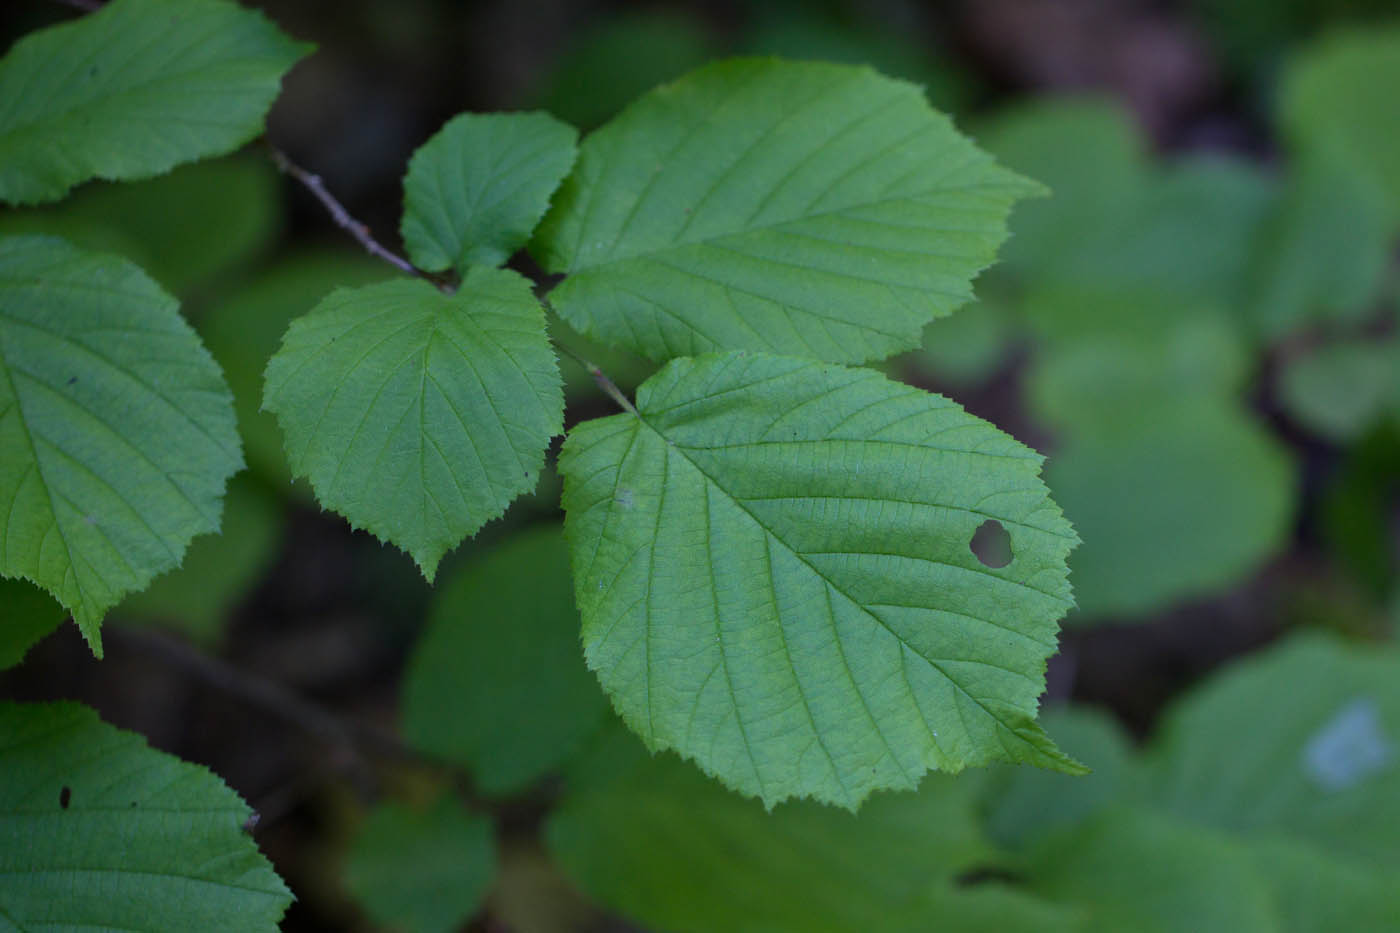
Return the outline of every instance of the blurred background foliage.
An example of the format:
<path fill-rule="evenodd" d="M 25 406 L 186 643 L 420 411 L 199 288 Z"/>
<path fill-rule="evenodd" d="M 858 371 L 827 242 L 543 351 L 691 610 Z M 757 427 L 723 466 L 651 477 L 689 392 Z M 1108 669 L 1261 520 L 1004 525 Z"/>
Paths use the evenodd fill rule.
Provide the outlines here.
<path fill-rule="evenodd" d="M 248 465 L 229 490 L 223 534 L 197 540 L 181 568 L 114 611 L 106 662 L 96 663 L 66 625 L 0 679 L 6 696 L 80 698 L 160 747 L 213 767 L 262 814 L 256 837 L 299 896 L 285 929 L 526 930 L 1400 930 L 1400 275 L 1400 10 L 1392 0 L 1037 0 L 604 3 L 561 0 L 257 0 L 286 31 L 321 48 L 290 75 L 267 136 L 324 180 L 386 242 L 396 243 L 403 171 L 410 152 L 459 111 L 542 108 L 591 130 L 644 90 L 717 56 L 740 53 L 859 62 L 919 84 L 982 145 L 1053 192 L 1016 210 L 1002 262 L 978 279 L 979 302 L 929 326 L 923 348 L 886 364 L 900 378 L 949 395 L 1048 455 L 1046 479 L 1085 542 L 1070 559 L 1079 607 L 1068 619 L 1043 706 L 1052 735 L 1096 772 L 1080 780 L 1018 768 L 929 777 L 917 793 L 876 797 L 857 815 L 801 802 L 766 813 L 668 754 L 652 758 L 614 719 L 579 654 L 554 475 L 449 558 L 431 590 L 406 557 L 319 511 L 305 485 L 290 482 L 277 426 L 260 408 L 262 371 L 288 322 L 334 288 L 389 278 L 393 271 L 358 252 L 303 191 L 280 178 L 261 147 L 132 185 L 91 184 L 54 208 L 0 211 L 0 233 L 42 231 L 131 257 L 178 297 L 233 387 Z M 649 374 L 647 363 L 590 343 L 554 320 L 554 337 L 597 361 L 629 390 Z M 0 13 L 3 41 L 73 15 L 60 4 L 23 0 Z M 52 621 L 61 611 L 31 586 L 1 582 L 3 620 Z M 612 411 L 583 370 L 565 359 L 570 423 Z"/>

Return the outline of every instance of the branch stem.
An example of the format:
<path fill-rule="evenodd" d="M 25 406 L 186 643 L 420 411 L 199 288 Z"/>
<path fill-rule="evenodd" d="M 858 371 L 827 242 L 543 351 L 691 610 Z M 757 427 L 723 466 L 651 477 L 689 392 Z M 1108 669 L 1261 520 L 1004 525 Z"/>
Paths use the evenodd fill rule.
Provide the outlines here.
<path fill-rule="evenodd" d="M 562 342 L 555 341 L 555 345 L 566 355 L 573 359 L 591 375 L 598 387 L 624 410 L 639 418 L 639 413 L 626 396 L 610 378 L 596 365 Z"/>

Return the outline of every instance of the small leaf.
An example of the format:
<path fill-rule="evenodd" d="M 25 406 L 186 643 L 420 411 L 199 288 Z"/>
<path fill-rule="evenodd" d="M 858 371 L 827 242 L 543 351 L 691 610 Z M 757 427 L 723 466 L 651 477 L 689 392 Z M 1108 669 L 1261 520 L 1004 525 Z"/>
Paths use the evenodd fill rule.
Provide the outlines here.
<path fill-rule="evenodd" d="M 996 165 L 928 104 L 919 88 L 854 66 L 747 59 L 712 64 L 646 95 L 583 142 L 578 163 L 537 233 L 532 250 L 547 270 L 569 276 L 549 297 L 563 318 L 588 336 L 624 345 L 656 360 L 723 349 L 770 350 L 844 362 L 874 360 L 917 345 L 923 325 L 971 299 L 971 279 L 994 259 L 1012 202 L 1040 191 L 1038 186 Z"/>
<path fill-rule="evenodd" d="M 345 868 L 345 884 L 379 926 L 412 933 L 450 933 L 461 928 L 481 906 L 496 873 L 496 859 L 491 822 L 486 817 L 466 811 L 458 801 L 445 797 L 426 810 L 394 802 L 377 805 L 357 831 Z"/>
<path fill-rule="evenodd" d="M 0 113 L 0 200 L 23 204 L 59 199 L 73 186 L 88 179 L 131 180 L 159 175 L 180 163 L 229 152 L 262 132 L 264 115 L 279 92 L 282 75 L 312 48 L 288 38 L 260 14 L 223 0 L 113 0 L 95 13 L 76 21 L 42 30 L 18 41 L 0 63 L 0 99 L 8 103 Z"/>
<path fill-rule="evenodd" d="M 1077 540 L 1038 477 L 1041 457 L 944 398 L 889 381 L 874 372 L 743 352 L 674 361 L 639 389 L 637 411 L 585 423 L 572 431 L 559 458 L 586 657 L 624 718 L 653 747 L 675 748 L 735 789 L 772 804 L 797 795 L 854 807 L 874 789 L 915 786 L 927 767 L 953 771 L 1000 758 L 1077 771 L 1033 721 L 1047 658 L 1055 649 L 1056 621 L 1072 604 L 1064 559 Z M 1015 558 L 1004 568 L 985 567 L 969 548 L 976 528 L 991 519 L 1009 531 Z"/>
<path fill-rule="evenodd" d="M 1062 929 L 1065 918 L 1047 903 L 998 885 L 956 886 L 958 876 L 986 865 L 997 855 L 978 827 L 975 780 L 930 775 L 917 792 L 877 795 L 857 815 L 807 801 L 783 804 L 769 813 L 757 802 L 734 795 L 671 755 L 649 756 L 636 740 L 617 726 L 576 766 L 559 807 L 550 814 L 546 832 L 549 849 L 565 873 L 586 893 L 648 928 L 693 931 L 724 930 L 739 933 L 840 933 L 859 930 L 902 931 L 930 930 L 1041 931 Z"/>
<path fill-rule="evenodd" d="M 404 182 L 405 207 L 401 229 L 404 242 L 416 266 L 434 272 L 453 269 L 464 275 L 470 265 L 499 266 L 527 242 L 549 204 L 549 198 L 569 171 L 576 155 L 577 131 L 544 113 L 467 114 L 452 119 L 413 155 Z"/>
<path fill-rule="evenodd" d="M 242 466 L 231 398 L 217 366 L 179 313 L 177 303 L 131 263 L 114 257 L 84 253 L 57 239 L 28 236 L 0 238 L 0 507 L 0 573 L 32 579 L 68 608 L 96 654 L 102 655 L 98 624 L 106 610 L 159 574 L 178 566 L 191 537 L 218 529 L 225 482 Z"/>
<path fill-rule="evenodd" d="M 0 671 L 20 664 L 29 650 L 61 624 L 68 615 L 45 593 L 25 580 L 0 578 Z"/>
<path fill-rule="evenodd" d="M 282 346 L 267 367 L 264 406 L 279 418 L 293 474 L 308 478 L 322 504 L 410 554 L 430 581 L 442 556 L 536 484 L 549 440 L 562 429 L 563 398 L 559 371 L 545 331 L 545 318 L 525 279 L 510 271 L 479 268 L 471 270 L 458 293 L 448 297 L 421 280 L 399 280 L 353 289 L 339 289 L 289 327 Z"/>
<path fill-rule="evenodd" d="M 1279 399 L 1295 419 L 1324 438 L 1340 442 L 1354 440 L 1387 411 L 1400 413 L 1400 341 L 1393 337 L 1327 344 L 1299 357 L 1287 360 L 1280 372 Z"/>
<path fill-rule="evenodd" d="M 103 724 L 92 710 L 74 703 L 38 704 L 0 703 L 0 915 L 17 929 L 225 930 L 259 932 L 274 929 L 293 898 L 245 830 L 252 811 L 220 779 L 204 768 L 148 748 L 141 737 Z"/>
<path fill-rule="evenodd" d="M 403 685 L 403 733 L 409 742 L 433 755 L 468 766 L 483 793 L 500 794 L 519 790 L 566 759 L 602 721 L 607 702 L 579 655 L 578 614 L 573 601 L 568 555 L 561 528 L 549 526 L 515 535 L 441 587 L 427 627 L 414 650 Z"/>

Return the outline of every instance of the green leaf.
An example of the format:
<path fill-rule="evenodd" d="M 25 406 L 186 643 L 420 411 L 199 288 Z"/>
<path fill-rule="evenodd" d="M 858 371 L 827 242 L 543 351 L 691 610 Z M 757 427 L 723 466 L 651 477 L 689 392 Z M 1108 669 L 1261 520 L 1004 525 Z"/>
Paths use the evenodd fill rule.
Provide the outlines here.
<path fill-rule="evenodd" d="M 282 346 L 267 367 L 264 406 L 279 418 L 293 474 L 308 479 L 322 504 L 411 555 L 430 582 L 442 556 L 536 484 L 549 440 L 562 429 L 562 388 L 555 357 L 546 335 L 544 316 L 525 279 L 512 272 L 478 267 L 470 272 L 457 293 L 448 297 L 421 280 L 400 280 L 354 289 L 339 289 L 289 327 Z"/>
<path fill-rule="evenodd" d="M 546 209 L 551 195 L 568 173 L 577 152 L 577 130 L 543 113 L 466 114 L 455 117 L 413 154 L 404 183 L 405 206 L 401 229 L 411 259 L 421 268 L 436 272 L 451 268 L 464 275 L 470 265 L 499 266 L 527 242 Z"/>
<path fill-rule="evenodd" d="M 1290 63 L 1279 90 L 1279 118 L 1284 132 L 1300 152 L 1322 152 L 1366 178 L 1383 192 L 1393 231 L 1400 223 L 1400 101 L 1392 91 L 1400 82 L 1400 27 L 1393 23 L 1389 26 L 1335 32 L 1314 44 Z"/>
<path fill-rule="evenodd" d="M 0 913 L 14 929 L 95 930 L 99 929 L 268 931 L 274 929 L 293 898 L 244 829 L 252 812 L 219 778 L 204 768 L 148 748 L 141 737 L 104 724 L 92 710 L 74 703 L 32 704 L 0 703 Z"/>
<path fill-rule="evenodd" d="M 1387 411 L 1400 412 L 1400 340 L 1373 338 L 1364 342 L 1341 342 L 1325 345 L 1303 356 L 1289 360 L 1280 371 L 1279 397 L 1289 413 L 1306 427 L 1327 439 L 1342 442 L 1353 440 Z"/>
<path fill-rule="evenodd" d="M 1176 818 L 1202 823 L 1252 838 L 1289 838 L 1364 866 L 1387 869 L 1400 883 L 1400 838 L 1393 830 L 1400 822 L 1400 653 L 1393 646 L 1349 645 L 1330 637 L 1304 634 L 1234 667 L 1201 687 L 1170 711 L 1153 749 L 1151 781 L 1153 797 Z"/>
<path fill-rule="evenodd" d="M 225 482 L 242 466 L 230 395 L 218 369 L 179 312 L 177 303 L 130 263 L 115 257 L 84 253 L 59 240 L 41 237 L 0 238 L 0 513 L 0 573 L 28 578 L 50 592 L 69 610 L 96 654 L 102 656 L 98 625 L 103 614 L 125 594 L 143 588 L 153 577 L 178 565 L 191 537 L 217 530 Z"/>
<path fill-rule="evenodd" d="M 550 851 L 566 874 L 596 900 L 651 928 L 684 931 L 762 931 L 766 933 L 834 933 L 855 930 L 1058 930 L 1056 911 L 1030 898 L 996 886 L 954 887 L 956 878 L 996 856 L 977 826 L 974 781 L 931 775 L 918 792 L 876 795 L 856 815 L 810 802 L 786 803 L 768 814 L 757 802 L 735 796 L 669 754 L 651 758 L 624 730 L 616 729 L 580 766 L 545 829 Z"/>
<path fill-rule="evenodd" d="M 730 786 L 772 805 L 791 796 L 808 796 L 853 808 L 876 788 L 912 788 L 928 767 L 951 771 L 1001 758 L 1074 771 L 1081 767 L 1057 751 L 1034 721 L 1047 656 L 1055 651 L 1056 621 L 1072 603 L 1064 560 L 1077 539 L 1038 477 L 1041 457 L 944 398 L 887 380 L 875 372 L 742 352 L 674 361 L 639 389 L 637 411 L 584 423 L 572 431 L 559 458 L 585 653 L 623 717 L 651 746 L 677 749 Z M 995 520 L 1010 534 L 1015 559 L 1002 568 L 984 567 L 968 546 L 979 525 Z"/>
<path fill-rule="evenodd" d="M 393 274 L 386 265 L 363 254 L 346 251 L 317 250 L 290 255 L 226 295 L 197 319 L 196 324 L 214 358 L 221 366 L 232 390 L 240 431 L 250 467 L 282 488 L 292 483 L 275 417 L 261 409 L 264 372 L 291 320 L 306 312 L 337 287 L 354 287 L 384 280 Z"/>
<path fill-rule="evenodd" d="M 44 233 L 63 237 L 83 249 L 117 253 L 137 264 L 164 287 L 180 297 L 195 293 L 247 262 L 267 246 L 281 227 L 281 188 L 275 167 L 262 155 L 240 156 L 182 166 L 165 175 L 136 183 L 89 184 L 56 205 L 0 213 L 0 233 Z"/>
<path fill-rule="evenodd" d="M 1049 838 L 1033 854 L 1030 865 L 1033 891 L 1053 899 L 1085 907 L 1089 915 L 1086 931 L 1108 933 L 1128 930 L 1157 933 L 1273 933 L 1280 928 L 1270 886 L 1246 851 L 1215 833 L 1150 812 L 1114 808 L 1075 829 Z"/>
<path fill-rule="evenodd" d="M 494 881 L 496 858 L 491 821 L 482 815 L 467 812 L 457 800 L 447 797 L 426 809 L 390 801 L 374 808 L 357 831 L 345 868 L 345 883 L 350 892 L 361 902 L 372 919 L 385 928 L 413 933 L 449 933 L 462 927 L 479 908 Z"/>
<path fill-rule="evenodd" d="M 204 644 L 218 642 L 228 618 L 277 556 L 286 522 L 280 501 L 273 497 L 246 472 L 231 480 L 225 499 L 225 519 L 219 534 L 198 539 L 190 547 L 180 568 L 156 580 L 151 587 L 126 599 L 113 613 L 117 621 L 163 623 Z"/>
<path fill-rule="evenodd" d="M 578 641 L 578 613 L 574 606 L 567 550 L 560 528 L 548 526 L 514 536 L 443 585 L 434 604 L 428 626 L 415 647 L 404 681 L 403 735 L 412 745 L 441 758 L 468 766 L 482 792 L 499 795 L 519 790 L 564 761 L 602 721 L 607 701 L 581 659 Z"/>
<path fill-rule="evenodd" d="M 0 671 L 19 665 L 30 648 L 52 632 L 67 618 L 67 614 L 47 594 L 24 580 L 0 578 Z"/>
<path fill-rule="evenodd" d="M 532 250 L 548 271 L 569 275 L 551 294 L 551 303 L 565 320 L 590 337 L 622 344 L 656 360 L 722 349 L 772 350 L 848 363 L 880 358 L 917 345 L 923 325 L 970 300 L 972 276 L 993 261 L 1012 202 L 1039 191 L 1036 185 L 998 166 L 928 105 L 919 88 L 856 66 L 747 59 L 712 64 L 644 96 L 582 143 L 579 161 L 538 231 Z"/>
<path fill-rule="evenodd" d="M 58 199 L 77 184 L 95 177 L 131 181 L 160 174 L 181 163 L 230 152 L 262 132 L 264 115 L 279 92 L 281 77 L 312 48 L 287 38 L 260 14 L 223 0 L 113 0 L 94 13 L 76 21 L 37 32 L 18 41 L 0 63 L 0 142 L 0 200 L 24 204 Z"/>

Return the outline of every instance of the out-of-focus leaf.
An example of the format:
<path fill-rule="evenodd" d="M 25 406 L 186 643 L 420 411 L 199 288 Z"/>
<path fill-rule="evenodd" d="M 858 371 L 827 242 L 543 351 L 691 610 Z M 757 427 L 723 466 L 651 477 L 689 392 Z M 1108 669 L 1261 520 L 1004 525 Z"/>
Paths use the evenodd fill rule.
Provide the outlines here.
<path fill-rule="evenodd" d="M 1291 360 L 1281 369 L 1279 389 L 1280 400 L 1295 419 L 1320 435 L 1334 441 L 1348 441 L 1356 438 L 1387 411 L 1400 415 L 1400 340 L 1391 338 L 1359 342 L 1342 342 L 1327 344 L 1310 353 Z"/>
<path fill-rule="evenodd" d="M 0 916 L 15 930 L 222 930 L 261 933 L 275 929 L 293 897 L 245 830 L 252 810 L 216 776 L 204 768 L 148 748 L 141 737 L 101 723 L 94 711 L 74 703 L 38 704 L 0 703 Z"/>
<path fill-rule="evenodd" d="M 1392 516 L 1400 510 L 1400 418 L 1380 422 L 1374 429 L 1348 448 L 1341 466 L 1330 479 L 1322 501 L 1321 531 L 1331 555 L 1369 590 L 1376 599 L 1384 599 L 1400 579 L 1400 541 L 1396 541 Z"/>
<path fill-rule="evenodd" d="M 47 593 L 25 580 L 0 577 L 0 671 L 20 664 L 29 649 L 55 629 L 67 618 L 67 613 Z"/>
<path fill-rule="evenodd" d="M 241 474 L 230 482 L 225 499 L 223 523 L 219 533 L 195 539 L 179 568 L 157 579 L 150 588 L 127 598 L 113 614 L 129 621 L 163 623 L 205 644 L 217 642 L 230 613 L 275 558 L 285 522 L 280 502 L 247 474 Z"/>
<path fill-rule="evenodd" d="M 877 794 L 856 814 L 804 801 L 784 804 L 767 814 L 759 802 L 734 795 L 669 754 L 652 757 L 622 729 L 614 729 L 576 769 L 561 805 L 550 815 L 547 832 L 550 849 L 566 873 L 593 898 L 647 926 L 680 931 L 732 930 L 738 933 L 815 933 L 857 930 L 1052 930 L 1066 926 L 1066 918 L 1032 898 L 992 885 L 957 890 L 953 880 L 996 854 L 980 833 L 974 811 L 976 780 L 929 775 L 917 792 Z"/>
<path fill-rule="evenodd" d="M 924 329 L 922 348 L 900 359 L 959 385 L 974 385 L 990 376 L 1006 358 L 1017 332 L 1006 306 L 998 301 L 984 298 L 956 314 L 933 321 Z"/>
<path fill-rule="evenodd" d="M 413 154 L 404 183 L 404 212 L 401 231 L 411 258 L 421 268 L 436 272 L 454 269 L 461 276 L 473 265 L 499 266 L 527 242 L 548 206 L 550 197 L 571 167 L 576 154 L 577 130 L 543 113 L 465 114 L 455 117 Z"/>
<path fill-rule="evenodd" d="M 556 358 L 545 331 L 545 317 L 526 279 L 508 270 L 474 267 L 455 294 L 446 295 L 422 280 L 399 280 L 353 289 L 340 288 L 291 325 L 267 368 L 263 404 L 277 416 L 294 476 L 307 477 L 323 506 L 410 554 L 430 583 L 442 556 L 536 485 L 549 440 L 562 430 L 563 396 Z"/>
<path fill-rule="evenodd" d="M 1073 772 L 1082 769 L 1047 740 L 1034 718 L 1058 619 L 1070 604 L 1064 561 L 1077 539 L 1038 478 L 1039 456 L 944 398 L 863 371 L 786 357 L 734 352 L 674 361 L 638 389 L 636 411 L 583 423 L 571 431 L 559 458 L 586 657 L 625 720 L 653 747 L 677 749 L 730 786 L 772 804 L 803 795 L 853 808 L 875 789 L 914 787 L 926 769 L 954 771 L 993 760 L 1022 761 Z M 1003 567 L 986 566 L 969 547 L 975 533 L 989 521 L 1009 535 L 1015 559 Z"/>
<path fill-rule="evenodd" d="M 135 262 L 167 289 L 181 296 L 189 295 L 246 262 L 268 244 L 281 225 L 280 194 L 276 171 L 266 158 L 242 156 L 181 166 L 168 174 L 136 183 L 102 183 L 86 186 L 62 202 L 52 206 L 0 213 L 0 233 L 43 233 L 61 236 L 89 250 L 117 253 Z"/>
<path fill-rule="evenodd" d="M 664 11 L 628 12 L 588 27 L 571 39 L 538 95 L 538 106 L 583 129 L 595 127 L 617 114 L 632 100 L 661 83 L 673 79 L 713 57 L 716 47 L 705 26 L 684 13 Z"/>
<path fill-rule="evenodd" d="M 355 287 L 383 280 L 393 274 L 383 263 L 350 251 L 317 250 L 292 255 L 278 262 L 209 308 L 195 323 L 213 356 L 221 366 L 233 393 L 239 427 L 250 466 L 279 487 L 305 494 L 305 485 L 292 486 L 279 430 L 273 414 L 261 410 L 264 371 L 290 321 L 306 312 L 337 287 Z"/>
<path fill-rule="evenodd" d="M 112 0 L 94 14 L 23 37 L 0 62 L 0 151 L 0 200 L 24 205 L 61 198 L 72 186 L 89 179 L 134 180 L 161 174 L 178 164 L 232 151 L 261 132 L 265 113 L 280 91 L 281 77 L 312 48 L 287 38 L 260 13 L 223 0 Z"/>
<path fill-rule="evenodd" d="M 1317 151 L 1377 185 L 1384 193 L 1393 230 L 1400 226 L 1400 96 L 1393 91 L 1400 83 L 1400 23 L 1393 22 L 1387 27 L 1339 30 L 1316 42 L 1291 62 L 1282 79 L 1279 97 L 1279 118 L 1284 132 L 1299 152 Z"/>
<path fill-rule="evenodd" d="M 551 526 L 518 534 L 441 586 L 427 628 L 417 644 L 404 681 L 403 733 L 408 741 L 430 754 L 468 766 L 483 793 L 502 794 L 517 791 L 564 761 L 602 722 L 608 704 L 593 675 L 586 669 L 579 646 L 579 616 L 574 605 L 567 547 L 560 528 Z"/>
<path fill-rule="evenodd" d="M 917 87 L 853 66 L 739 58 L 712 64 L 647 94 L 582 143 L 577 167 L 558 193 L 530 248 L 547 270 L 568 276 L 550 292 L 551 305 L 567 322 L 595 339 L 620 344 L 658 361 L 715 350 L 746 349 L 790 353 L 841 362 L 876 360 L 917 345 L 923 326 L 971 299 L 971 279 L 994 259 L 1012 203 L 1038 192 L 1039 186 L 999 166 L 931 108 Z"/>
<path fill-rule="evenodd" d="M 446 796 L 427 809 L 393 801 L 375 806 L 358 829 L 347 858 L 344 876 L 346 887 L 376 923 L 386 929 L 411 933 L 450 933 L 461 928 L 479 908 L 493 882 L 496 871 L 496 856 L 491 821 L 483 815 L 468 812 L 458 801 Z"/>
<path fill-rule="evenodd" d="M 134 265 L 117 257 L 86 253 L 54 237 L 0 237 L 0 520 L 0 574 L 29 578 L 54 595 L 72 614 L 96 655 L 101 656 L 99 624 L 106 610 L 156 576 L 178 565 L 191 538 L 219 528 L 222 495 L 228 478 L 242 466 L 231 396 L 216 364 L 179 313 L 178 304 Z"/>

